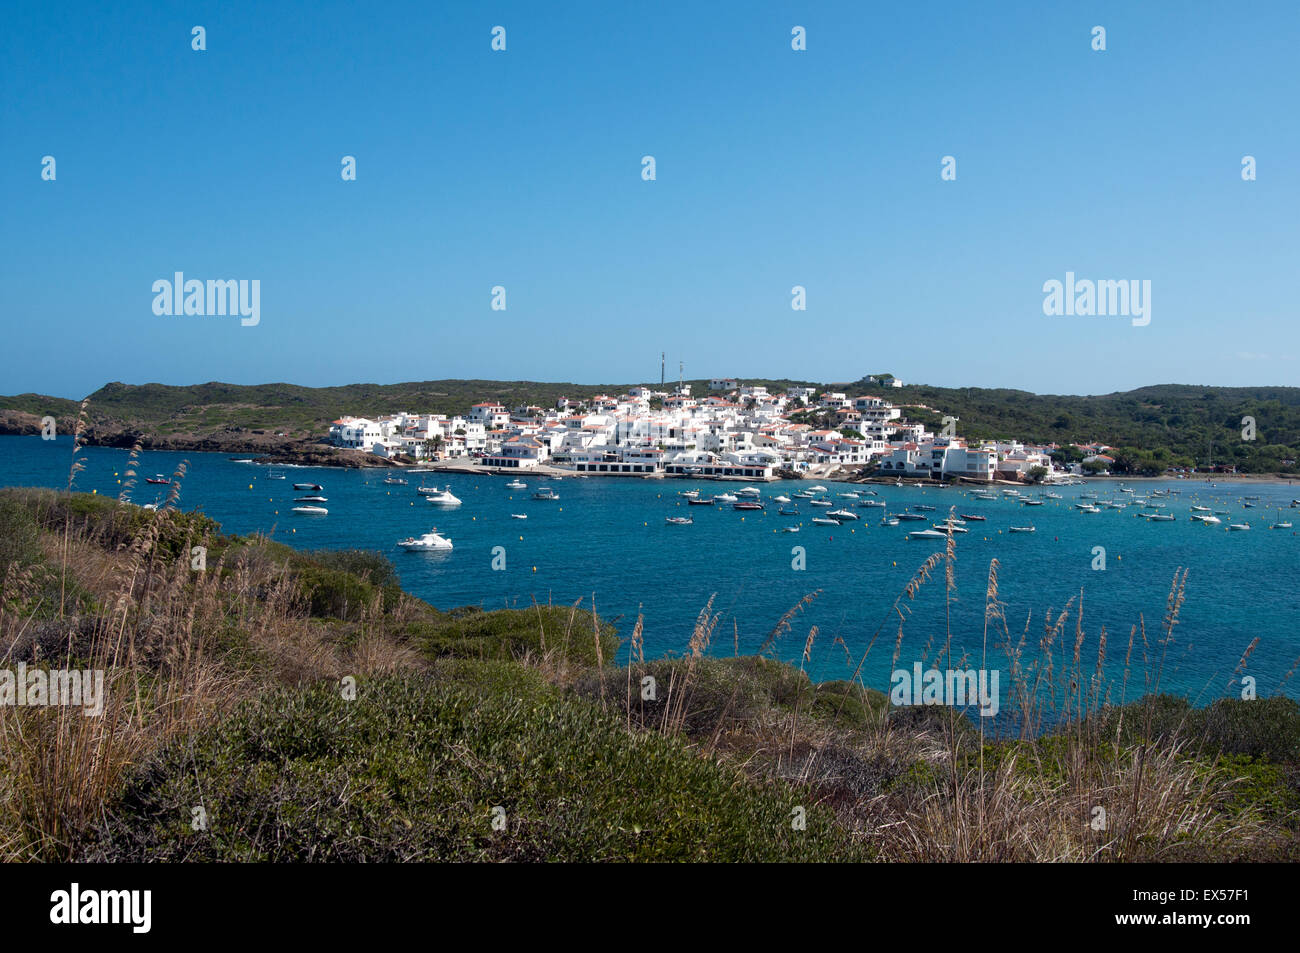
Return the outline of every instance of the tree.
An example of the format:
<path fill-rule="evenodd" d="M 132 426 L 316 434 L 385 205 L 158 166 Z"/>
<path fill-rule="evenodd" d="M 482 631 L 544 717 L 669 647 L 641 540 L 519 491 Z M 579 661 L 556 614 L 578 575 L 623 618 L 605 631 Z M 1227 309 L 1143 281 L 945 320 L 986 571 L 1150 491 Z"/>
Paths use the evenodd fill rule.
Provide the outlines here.
<path fill-rule="evenodd" d="M 1046 468 L 1040 465 L 1036 465 L 1029 468 L 1026 474 L 1029 481 L 1036 484 L 1041 483 L 1048 472 Z"/>

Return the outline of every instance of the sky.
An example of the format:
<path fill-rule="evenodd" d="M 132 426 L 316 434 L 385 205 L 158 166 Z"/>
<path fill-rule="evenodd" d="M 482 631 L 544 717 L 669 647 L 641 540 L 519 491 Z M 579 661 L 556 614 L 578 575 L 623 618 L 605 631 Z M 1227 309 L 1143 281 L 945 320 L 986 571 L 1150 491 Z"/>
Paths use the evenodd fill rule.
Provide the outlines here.
<path fill-rule="evenodd" d="M 313 386 L 463 377 L 613 383 L 655 381 L 665 352 L 670 373 L 844 382 L 882 371 L 919 384 L 1019 388 L 1045 393 L 1103 393 L 1150 384 L 1300 385 L 1300 68 L 1300 3 L 1118 2 L 865 4 L 860 2 L 554 3 L 28 3 L 7 4 L 0 54 L 0 393 L 36 392 L 79 399 L 106 383 L 289 382 Z M 155 314 L 155 281 L 185 278 L 259 281 L 258 324 L 245 327 L 237 316 Z M 1077 279 L 1150 281 L 1149 324 L 1114 315 L 1044 314 L 1045 284 Z M 343 156 L 355 156 L 356 179 L 343 180 Z M 494 26 L 505 27 L 505 51 L 492 50 Z M 806 50 L 791 49 L 794 27 L 805 28 Z M 955 158 L 956 178 L 941 177 L 943 156 Z M 203 26 L 206 50 L 193 50 L 193 27 Z M 794 287 L 804 287 L 806 310 L 792 309 Z M 1242 179 L 1246 155 L 1255 157 L 1256 179 Z M 1105 27 L 1105 51 L 1094 50 L 1094 26 Z M 493 288 L 505 288 L 505 310 L 493 310 Z M 643 156 L 654 156 L 655 179 L 643 178 Z"/>

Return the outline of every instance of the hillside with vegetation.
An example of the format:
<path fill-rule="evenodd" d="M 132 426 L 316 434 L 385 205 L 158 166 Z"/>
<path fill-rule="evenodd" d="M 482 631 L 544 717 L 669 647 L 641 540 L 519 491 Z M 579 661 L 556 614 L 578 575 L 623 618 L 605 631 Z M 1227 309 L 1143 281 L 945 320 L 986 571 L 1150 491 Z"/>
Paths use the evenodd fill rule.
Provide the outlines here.
<path fill-rule="evenodd" d="M 1300 387 L 1235 388 L 1165 385 L 1096 396 L 1040 395 L 1011 389 L 945 388 L 926 385 L 884 386 L 863 380 L 853 383 L 817 384 L 792 380 L 743 379 L 778 393 L 796 385 L 838 390 L 853 396 L 872 394 L 903 406 L 908 419 L 940 429 L 944 415 L 958 418 L 957 432 L 971 441 L 991 438 L 1074 445 L 1101 442 L 1117 449 L 1118 473 L 1160 473 L 1170 466 L 1232 465 L 1247 473 L 1300 473 Z M 214 383 L 190 386 L 108 384 L 86 398 L 87 441 L 126 448 L 138 442 L 147 449 L 214 450 L 257 452 L 294 447 L 305 451 L 325 434 L 331 421 L 345 414 L 370 416 L 401 411 L 464 414 L 477 402 L 496 400 L 511 408 L 523 405 L 554 407 L 560 398 L 580 399 L 625 392 L 630 384 L 584 385 L 522 381 L 446 380 L 383 385 L 357 384 L 319 389 L 281 383 L 249 386 Z M 26 394 L 0 398 L 0 433 L 37 433 L 42 415 L 56 416 L 61 432 L 70 432 L 78 413 L 78 402 Z M 709 380 L 690 380 L 695 395 L 708 394 Z M 1247 416 L 1255 421 L 1254 439 L 1242 438 Z"/>
<path fill-rule="evenodd" d="M 1072 665 L 1063 641 L 1088 624 L 1067 607 L 1046 625 L 1037 653 L 1002 628 L 1016 726 L 996 739 L 950 708 L 898 708 L 856 679 L 818 684 L 777 654 L 842 652 L 816 633 L 795 634 L 801 602 L 780 618 L 757 656 L 729 656 L 712 641 L 722 613 L 705 604 L 677 656 L 645 659 L 641 619 L 621 633 L 581 603 L 495 611 L 433 607 L 401 591 L 393 565 L 378 552 L 299 552 L 262 536 L 230 537 L 203 514 L 177 512 L 172 501 L 158 512 L 94 495 L 26 489 L 0 493 L 0 667 L 103 669 L 107 693 L 102 717 L 85 717 L 79 709 L 0 706 L 0 860 L 189 861 L 1063 861 L 1300 860 L 1300 706 L 1290 699 L 1220 700 L 1203 709 L 1164 695 L 1122 704 L 1075 649 Z M 952 585 L 957 543 L 921 563 L 896 608 L 927 585 Z M 997 562 L 987 574 L 990 615 L 997 629 Z M 1106 824 L 1095 825 L 1096 805 L 1107 805 Z"/>

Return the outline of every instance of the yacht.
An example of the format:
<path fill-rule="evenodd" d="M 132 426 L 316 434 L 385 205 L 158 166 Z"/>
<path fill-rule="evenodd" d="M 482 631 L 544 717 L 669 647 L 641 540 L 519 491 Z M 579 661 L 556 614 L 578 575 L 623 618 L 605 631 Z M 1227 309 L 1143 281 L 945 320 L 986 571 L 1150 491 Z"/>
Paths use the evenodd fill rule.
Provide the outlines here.
<path fill-rule="evenodd" d="M 527 484 L 517 479 L 515 479 L 506 484 L 507 488 L 519 490 L 525 489 L 527 488 Z"/>
<path fill-rule="evenodd" d="M 1176 517 L 1171 514 L 1162 514 L 1154 513 L 1152 514 L 1147 514 L 1146 519 L 1150 522 L 1158 521 L 1162 522 L 1171 521 L 1175 521 Z"/>
<path fill-rule="evenodd" d="M 451 493 L 449 485 L 440 492 L 435 492 L 427 496 L 428 502 L 436 505 L 453 506 L 461 505 L 462 501 Z"/>
<path fill-rule="evenodd" d="M 292 512 L 308 515 L 327 515 L 328 511 L 325 507 L 314 505 L 300 505 L 292 508 Z"/>
<path fill-rule="evenodd" d="M 1190 518 L 1191 520 L 1203 523 L 1207 525 L 1219 525 L 1222 521 L 1216 516 L 1208 514 L 1193 514 Z"/>
<path fill-rule="evenodd" d="M 759 489 L 755 487 L 746 487 L 737 491 L 738 497 L 756 498 L 762 494 Z"/>
<path fill-rule="evenodd" d="M 908 538 L 913 539 L 944 539 L 948 538 L 948 534 L 934 529 L 926 529 L 924 530 L 913 531 L 908 533 Z"/>
<path fill-rule="evenodd" d="M 293 490 L 320 492 L 323 488 L 320 484 L 312 483 L 293 483 Z"/>
<path fill-rule="evenodd" d="M 813 517 L 811 520 L 812 523 L 818 525 L 825 525 L 836 526 L 840 525 L 838 520 L 822 517 Z"/>
<path fill-rule="evenodd" d="M 827 515 L 840 521 L 855 521 L 859 519 L 859 515 L 848 509 L 830 510 Z"/>
<path fill-rule="evenodd" d="M 398 546 L 409 551 L 421 551 L 450 550 L 454 547 L 450 540 L 440 535 L 435 527 L 430 532 L 423 534 L 419 537 L 411 537 L 397 542 Z"/>
<path fill-rule="evenodd" d="M 829 507 L 834 506 L 833 501 L 821 499 L 812 499 L 808 500 L 810 506 Z"/>
<path fill-rule="evenodd" d="M 541 487 L 531 496 L 535 500 L 539 500 L 552 501 L 559 500 L 559 496 L 550 487 Z"/>
<path fill-rule="evenodd" d="M 716 502 L 731 503 L 735 503 L 738 499 L 737 495 L 723 492 L 725 493 L 715 495 L 713 498 Z"/>
<path fill-rule="evenodd" d="M 926 521 L 928 518 L 923 515 L 915 513 L 899 512 L 901 513 L 895 514 L 897 519 L 911 521 Z"/>
<path fill-rule="evenodd" d="M 819 485 L 815 485 L 808 488 L 810 492 L 817 493 L 822 493 L 827 492 L 827 488 L 823 486 Z"/>
<path fill-rule="evenodd" d="M 1020 501 L 1022 505 L 1031 506 L 1040 506 L 1045 505 L 1045 501 L 1041 500 L 1034 500 L 1026 498 L 1022 498 Z"/>

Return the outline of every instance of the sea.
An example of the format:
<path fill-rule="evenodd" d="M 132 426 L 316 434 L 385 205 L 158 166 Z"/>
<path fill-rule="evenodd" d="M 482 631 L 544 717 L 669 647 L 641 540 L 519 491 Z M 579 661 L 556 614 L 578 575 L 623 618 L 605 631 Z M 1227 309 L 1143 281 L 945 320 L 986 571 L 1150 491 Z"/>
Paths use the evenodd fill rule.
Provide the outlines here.
<path fill-rule="evenodd" d="M 1069 610 L 1053 645 L 1055 673 L 1073 665 L 1076 643 L 1090 692 L 1101 655 L 1101 695 L 1117 703 L 1157 690 L 1184 696 L 1197 705 L 1241 695 L 1248 675 L 1258 696 L 1300 696 L 1300 632 L 1300 532 L 1275 523 L 1300 524 L 1300 483 L 1222 480 L 1093 480 L 1082 486 L 1021 490 L 1037 507 L 1003 497 L 982 501 L 970 489 L 827 483 L 825 497 L 861 516 L 836 527 L 811 523 L 828 511 L 797 499 L 799 516 L 781 516 L 772 497 L 802 491 L 819 481 L 786 481 L 760 485 L 764 511 L 737 511 L 730 504 L 689 507 L 681 492 L 734 493 L 743 483 L 613 477 L 546 479 L 521 471 L 525 491 L 507 487 L 513 476 L 429 473 L 427 485 L 447 486 L 463 503 L 451 509 L 432 505 L 416 492 L 420 473 L 405 486 L 386 485 L 387 470 L 264 466 L 213 453 L 144 452 L 131 498 L 140 505 L 164 498 L 169 487 L 146 485 L 143 477 L 185 468 L 178 508 L 203 512 L 232 534 L 261 533 L 301 550 L 369 548 L 390 556 L 406 590 L 437 607 L 528 608 L 535 603 L 597 610 L 624 638 L 618 661 L 626 661 L 633 625 L 641 617 L 646 658 L 686 653 L 695 626 L 707 618 L 711 655 L 751 654 L 763 647 L 820 681 L 848 678 L 858 669 L 865 684 L 888 692 L 892 673 L 935 661 L 950 631 L 956 667 L 1000 671 L 1003 696 L 1012 678 L 1009 651 L 1017 647 L 1024 666 L 1039 658 L 1046 628 Z M 66 487 L 73 450 L 70 438 L 47 439 L 0 436 L 0 486 Z M 128 451 L 86 446 L 74 489 L 116 497 L 122 490 Z M 945 549 L 946 539 L 910 539 L 909 534 L 949 515 L 984 516 L 956 536 L 951 589 L 942 560 L 921 585 L 908 588 L 930 556 Z M 321 483 L 329 515 L 295 515 L 293 482 Z M 455 546 L 449 552 L 407 552 L 395 543 L 435 528 Z M 1164 626 L 1175 576 L 1186 570 L 1186 582 L 1171 638 Z M 1075 507 L 1093 496 L 1128 506 L 1086 514 Z M 884 513 L 916 512 L 930 519 L 881 526 Z M 1193 506 L 1209 507 L 1222 523 L 1212 527 L 1190 519 Z M 996 612 L 989 612 L 990 570 L 996 559 Z M 560 497 L 548 502 L 531 498 L 544 485 Z M 1147 521 L 1140 513 L 1174 514 L 1174 521 Z M 666 523 L 672 515 L 694 518 L 687 526 Z M 882 500 L 886 508 L 855 506 L 861 500 Z M 1231 523 L 1249 523 L 1249 531 L 1228 531 Z M 1011 533 L 1010 527 L 1031 525 L 1034 533 Z M 1165 505 L 1144 510 L 1135 498 Z"/>

